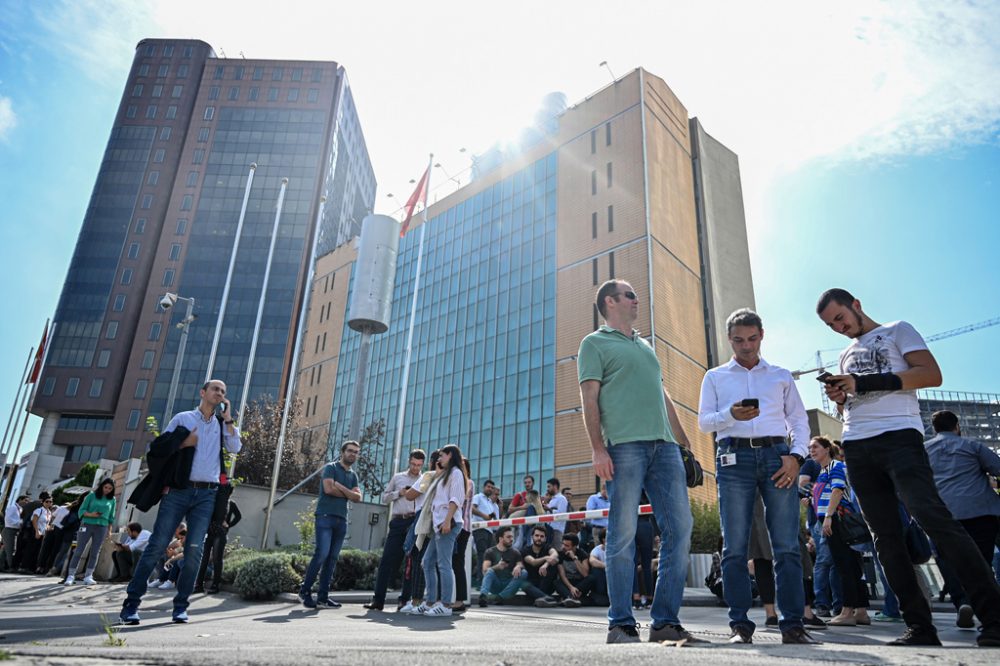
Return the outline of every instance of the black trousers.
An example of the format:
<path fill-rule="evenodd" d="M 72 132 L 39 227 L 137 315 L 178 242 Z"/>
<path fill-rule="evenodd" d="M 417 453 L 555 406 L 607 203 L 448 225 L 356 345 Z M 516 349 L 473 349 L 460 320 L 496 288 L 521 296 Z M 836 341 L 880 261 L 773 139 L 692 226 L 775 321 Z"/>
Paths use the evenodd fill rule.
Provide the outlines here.
<path fill-rule="evenodd" d="M 473 578 L 476 583 L 482 580 L 482 564 L 485 552 L 491 547 L 496 544 L 494 533 L 487 529 L 483 528 L 479 528 L 473 531 L 472 537 L 474 541 L 476 557 L 473 566 Z"/>
<path fill-rule="evenodd" d="M 36 564 L 36 571 L 43 574 L 47 573 L 52 567 L 62 542 L 63 536 L 63 532 L 62 528 L 54 528 L 46 533 L 41 545 L 41 547 Z"/>
<path fill-rule="evenodd" d="M 114 579 L 127 578 L 131 579 L 134 566 L 142 552 L 135 553 L 134 551 L 128 550 L 123 551 L 116 549 L 111 552 L 114 568 Z"/>
<path fill-rule="evenodd" d="M 208 566 L 211 561 L 213 568 L 213 577 L 211 587 L 215 589 L 220 587 L 223 568 L 224 551 L 228 541 L 227 536 L 228 530 L 210 530 L 205 540 L 205 546 L 195 584 L 196 588 L 203 588 Z"/>
<path fill-rule="evenodd" d="M 1000 527 L 1000 516 L 985 515 L 958 521 L 975 543 L 987 564 L 992 567 L 993 552 L 994 546 Z M 940 551 L 935 543 L 935 549 L 939 553 L 936 560 L 945 582 L 946 587 L 957 610 L 962 605 L 969 603 L 968 596 L 962 586 L 961 581 L 955 568 L 944 556 L 940 555 Z"/>
<path fill-rule="evenodd" d="M 463 603 L 469 599 L 468 590 L 468 582 L 465 570 L 465 555 L 471 533 L 463 528 L 458 535 L 452 558 L 452 564 L 455 581 L 455 601 Z"/>
<path fill-rule="evenodd" d="M 897 507 L 897 496 L 939 549 L 939 554 L 952 564 L 969 596 L 969 602 L 984 626 L 1000 627 L 1000 590 L 989 566 L 973 540 L 959 522 L 955 520 L 938 494 L 920 430 L 906 429 L 886 432 L 874 437 L 844 442 L 845 458 L 849 475 L 864 515 L 875 536 L 875 545 L 890 586 L 898 597 L 905 622 L 912 627 L 933 629 L 930 605 L 921 592 L 906 546 L 906 541 Z"/>
<path fill-rule="evenodd" d="M 415 518 L 411 516 L 407 518 L 399 517 L 394 518 L 390 521 L 388 532 L 378 570 L 374 590 L 373 604 L 384 605 L 388 587 L 395 573 L 399 571 L 400 565 L 404 559 L 405 555 L 403 548 L 407 533 Z"/>
<path fill-rule="evenodd" d="M 421 549 L 417 549 L 415 545 L 407 555 L 404 570 L 404 574 L 400 599 L 402 603 L 410 602 L 415 595 L 422 599 L 424 595 L 424 578 L 422 570 L 422 559 L 427 547 L 426 541 Z"/>
<path fill-rule="evenodd" d="M 579 601 L 586 605 L 596 605 L 605 606 L 609 605 L 606 573 L 603 569 L 593 568 L 585 578 L 570 581 L 570 583 L 580 591 Z M 570 590 L 558 576 L 555 580 L 555 589 L 563 599 L 573 598 Z"/>
<path fill-rule="evenodd" d="M 37 537 L 33 529 L 25 535 L 23 529 L 17 543 L 17 550 L 15 556 L 15 560 L 20 568 L 34 572 L 36 567 L 39 553 L 42 545 L 43 539 Z M 18 562 L 18 556 L 20 556 L 20 560 Z"/>
<path fill-rule="evenodd" d="M 537 569 L 532 570 L 528 567 L 528 585 L 523 590 L 528 597 L 535 599 L 550 596 L 554 591 L 557 578 L 557 567 L 554 565 L 550 565 L 545 576 L 540 575 Z"/>
<path fill-rule="evenodd" d="M 855 608 L 869 608 L 869 600 L 868 589 L 864 580 L 863 559 L 861 554 L 854 550 L 841 539 L 836 523 L 838 518 L 834 518 L 833 534 L 825 539 L 829 545 L 835 568 L 840 576 L 842 587 L 842 594 L 841 599 L 844 607 Z"/>

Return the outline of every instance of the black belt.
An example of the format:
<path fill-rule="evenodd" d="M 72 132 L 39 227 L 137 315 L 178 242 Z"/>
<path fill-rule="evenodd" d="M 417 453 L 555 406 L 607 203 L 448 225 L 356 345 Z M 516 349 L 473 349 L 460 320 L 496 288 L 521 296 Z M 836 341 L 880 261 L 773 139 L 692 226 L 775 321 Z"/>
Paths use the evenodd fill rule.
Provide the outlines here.
<path fill-rule="evenodd" d="M 786 443 L 785 437 L 775 436 L 769 436 L 765 437 L 747 438 L 728 437 L 723 439 L 722 442 L 727 443 L 734 448 L 763 448 L 775 445 Z"/>
<path fill-rule="evenodd" d="M 408 513 L 406 514 L 401 514 L 393 515 L 392 518 L 393 520 L 398 519 L 407 519 L 405 520 L 412 519 L 415 515 L 415 513 Z"/>
<path fill-rule="evenodd" d="M 189 481 L 188 487 L 196 489 L 217 489 L 220 485 L 216 482 Z"/>

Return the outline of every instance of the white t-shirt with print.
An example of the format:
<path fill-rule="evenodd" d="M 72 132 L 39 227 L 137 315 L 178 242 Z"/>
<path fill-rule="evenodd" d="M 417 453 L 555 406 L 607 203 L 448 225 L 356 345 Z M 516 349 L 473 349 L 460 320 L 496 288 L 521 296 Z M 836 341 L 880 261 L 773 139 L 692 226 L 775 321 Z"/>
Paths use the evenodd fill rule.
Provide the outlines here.
<path fill-rule="evenodd" d="M 923 427 L 916 390 L 904 391 L 875 391 L 849 397 L 844 408 L 843 441 L 870 438 L 886 432 L 907 429 L 915 429 L 922 432 Z M 879 326 L 859 337 L 840 354 L 840 373 L 847 374 L 899 373 L 911 367 L 904 358 L 904 354 L 929 349 L 921 336 L 908 322 L 900 321 Z"/>

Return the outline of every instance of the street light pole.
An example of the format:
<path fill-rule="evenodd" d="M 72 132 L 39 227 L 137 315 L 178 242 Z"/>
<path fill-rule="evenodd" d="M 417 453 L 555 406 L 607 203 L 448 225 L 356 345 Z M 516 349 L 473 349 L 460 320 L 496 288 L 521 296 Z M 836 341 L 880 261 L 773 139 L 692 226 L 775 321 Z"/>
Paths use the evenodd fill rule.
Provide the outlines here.
<path fill-rule="evenodd" d="M 166 427 L 174 413 L 173 409 L 177 391 L 180 372 L 185 351 L 190 324 L 194 321 L 193 309 L 195 302 L 193 298 L 187 298 L 168 292 L 160 302 L 161 307 L 170 308 L 178 300 L 187 302 L 187 307 L 184 319 L 176 325 L 181 329 L 181 336 L 172 374 L 163 421 L 161 425 L 161 429 Z"/>

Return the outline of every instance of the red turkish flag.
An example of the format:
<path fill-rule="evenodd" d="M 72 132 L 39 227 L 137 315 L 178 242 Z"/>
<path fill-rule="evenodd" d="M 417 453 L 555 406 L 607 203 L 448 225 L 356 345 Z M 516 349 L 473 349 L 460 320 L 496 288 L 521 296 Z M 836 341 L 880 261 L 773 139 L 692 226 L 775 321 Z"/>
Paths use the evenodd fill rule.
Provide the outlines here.
<path fill-rule="evenodd" d="M 429 177 L 430 167 L 429 165 L 418 183 L 416 188 L 407 201 L 405 205 L 406 215 L 401 228 L 400 237 L 402 238 L 407 231 L 417 203 L 421 201 L 426 208 L 427 194 L 427 186 Z"/>

